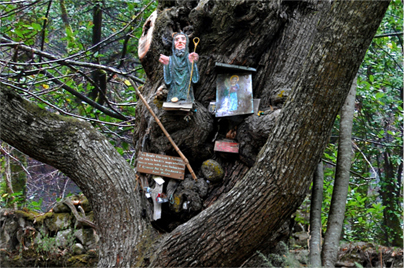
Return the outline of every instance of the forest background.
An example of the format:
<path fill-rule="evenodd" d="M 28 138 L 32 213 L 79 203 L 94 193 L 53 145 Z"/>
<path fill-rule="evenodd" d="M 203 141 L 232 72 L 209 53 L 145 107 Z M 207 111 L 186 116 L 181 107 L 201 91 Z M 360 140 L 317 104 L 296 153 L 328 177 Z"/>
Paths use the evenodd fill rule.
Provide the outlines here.
<path fill-rule="evenodd" d="M 12 84 L 21 95 L 47 110 L 87 120 L 104 134 L 129 163 L 133 163 L 135 158 L 131 135 L 137 100 L 132 87 L 123 86 L 118 75 L 109 76 L 106 72 L 100 71 L 87 74 L 76 72 L 64 64 L 51 64 L 43 70 L 26 70 L 34 54 L 22 50 L 15 54 L 5 43 L 10 41 L 33 47 L 67 60 L 82 61 L 89 66 L 94 65 L 132 75 L 140 85 L 145 81 L 145 75 L 137 56 L 138 41 L 142 33 L 142 25 L 157 6 L 157 1 L 74 1 L 70 0 L 46 1 L 33 1 L 3 2 L 0 8 L 1 25 L 0 66 L 0 83 Z M 402 189 L 403 113 L 403 72 L 402 1 L 395 0 L 391 3 L 358 73 L 352 140 L 353 157 L 342 239 L 348 241 L 367 241 L 388 246 L 403 247 Z M 74 192 L 81 191 L 69 179 L 58 171 L 26 156 L 1 140 L 1 207 L 26 207 L 46 212 L 59 200 Z M 334 182 L 339 132 L 339 116 L 335 122 L 330 142 L 324 153 L 324 186 L 322 212 L 322 226 L 325 231 Z M 308 226 L 310 195 L 295 215 L 295 221 Z M 89 75 L 100 86 L 97 91 L 84 77 Z M 8 64 L 11 59 L 22 64 L 12 67 Z"/>

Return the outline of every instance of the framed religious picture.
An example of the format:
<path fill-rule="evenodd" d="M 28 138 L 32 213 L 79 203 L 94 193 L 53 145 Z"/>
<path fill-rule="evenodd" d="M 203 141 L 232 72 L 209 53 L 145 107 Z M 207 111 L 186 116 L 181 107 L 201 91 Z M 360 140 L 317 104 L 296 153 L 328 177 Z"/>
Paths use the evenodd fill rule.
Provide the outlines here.
<path fill-rule="evenodd" d="M 229 73 L 220 73 L 217 75 L 216 92 L 216 117 L 222 117 L 246 114 L 250 114 L 254 113 L 253 97 L 252 86 L 252 77 L 251 73 L 247 72 L 233 72 Z"/>

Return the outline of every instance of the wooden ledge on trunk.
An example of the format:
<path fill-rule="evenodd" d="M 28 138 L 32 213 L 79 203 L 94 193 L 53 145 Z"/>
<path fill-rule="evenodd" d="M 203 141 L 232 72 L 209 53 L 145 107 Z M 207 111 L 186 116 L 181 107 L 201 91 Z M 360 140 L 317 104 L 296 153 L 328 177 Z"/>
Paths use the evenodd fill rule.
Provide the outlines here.
<path fill-rule="evenodd" d="M 187 103 L 179 101 L 179 102 L 174 103 L 172 102 L 164 102 L 163 105 L 163 109 L 169 111 L 180 111 L 189 112 L 192 110 L 193 104 L 194 103 Z"/>

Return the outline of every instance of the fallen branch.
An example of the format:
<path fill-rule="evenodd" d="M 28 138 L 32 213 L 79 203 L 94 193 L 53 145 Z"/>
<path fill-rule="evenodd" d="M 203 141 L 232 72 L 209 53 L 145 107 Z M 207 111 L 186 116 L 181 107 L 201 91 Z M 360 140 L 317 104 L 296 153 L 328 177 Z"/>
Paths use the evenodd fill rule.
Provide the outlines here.
<path fill-rule="evenodd" d="M 64 201 L 63 199 L 63 203 L 68 206 L 71 210 L 71 211 L 75 217 L 77 221 L 88 225 L 89 226 L 95 229 L 96 229 L 96 225 L 92 222 L 86 218 L 79 215 L 77 210 L 75 206 L 73 204 L 69 199 L 65 199 Z"/>

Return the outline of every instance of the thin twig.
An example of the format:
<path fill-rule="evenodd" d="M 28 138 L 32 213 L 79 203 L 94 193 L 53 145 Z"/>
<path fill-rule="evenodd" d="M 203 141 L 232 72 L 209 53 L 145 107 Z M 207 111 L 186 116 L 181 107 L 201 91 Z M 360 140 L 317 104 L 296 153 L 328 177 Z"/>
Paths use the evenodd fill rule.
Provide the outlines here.
<path fill-rule="evenodd" d="M 362 179 L 369 181 L 371 179 L 363 177 L 362 175 L 357 172 L 350 170 L 350 174 L 351 173 L 361 178 Z M 323 161 L 328 164 L 335 166 L 336 166 L 336 164 L 323 158 L 322 161 Z"/>
<path fill-rule="evenodd" d="M 352 139 L 353 139 L 366 142 L 371 143 L 382 146 L 387 147 L 397 147 L 403 149 L 403 147 L 399 145 L 387 145 L 387 144 L 375 141 L 364 139 L 356 137 L 352 137 Z"/>
<path fill-rule="evenodd" d="M 111 107 L 111 105 L 107 101 L 108 106 L 113 110 L 111 111 L 109 110 L 103 106 L 89 98 L 83 95 L 72 88 L 68 86 L 61 81 L 57 79 L 52 75 L 48 72 L 44 72 L 43 74 L 52 79 L 52 81 L 56 83 L 57 84 L 62 85 L 63 90 L 64 89 L 81 100 L 87 103 L 93 107 L 99 110 L 112 117 L 122 120 L 128 120 L 128 118 L 127 117 L 123 115 L 115 109 Z"/>
<path fill-rule="evenodd" d="M 6 85 L 22 91 L 30 95 L 40 101 L 44 103 L 53 108 L 61 113 L 77 118 L 87 121 L 90 121 L 98 123 L 104 124 L 121 127 L 132 127 L 136 125 L 129 124 L 131 125 L 120 124 L 107 122 L 99 120 L 84 117 L 74 114 L 67 112 L 52 104 L 46 101 L 29 91 L 11 84 L 5 83 L 1 81 L 0 80 L 0 84 L 4 84 Z M 132 121 L 136 119 L 134 118 L 131 119 L 123 122 L 123 123 L 127 123 Z"/>
<path fill-rule="evenodd" d="M 20 166 L 30 179 L 32 179 L 32 178 L 29 171 L 25 168 L 25 167 L 18 159 L 11 155 L 11 153 L 7 152 L 1 145 L 0 147 L 0 152 L 6 156 L 10 157 L 13 161 L 14 161 Z"/>
<path fill-rule="evenodd" d="M 386 37 L 395 36 L 399 36 L 403 35 L 403 32 L 396 32 L 392 33 L 387 33 L 374 36 L 373 38 L 379 38 Z"/>
<path fill-rule="evenodd" d="M 356 144 L 356 143 L 352 141 L 352 143 L 355 148 L 356 149 L 361 153 L 367 163 L 368 163 L 372 170 L 374 174 L 377 174 L 376 170 L 374 168 L 370 162 L 367 158 L 366 156 Z"/>
<path fill-rule="evenodd" d="M 52 2 L 52 0 L 49 0 L 49 1 L 45 17 L 43 22 L 42 31 L 41 49 L 42 50 L 44 50 L 44 46 L 46 37 L 46 29 L 48 21 L 49 14 Z M 41 56 L 39 59 L 39 62 L 43 61 L 42 60 Z"/>
<path fill-rule="evenodd" d="M 143 12 L 152 4 L 157 0 L 153 0 L 148 4 L 129 22 L 121 29 L 108 37 L 102 41 L 95 45 L 90 47 L 84 51 L 74 54 L 64 59 L 66 60 L 78 57 L 78 56 L 85 55 L 86 52 L 94 50 L 102 44 L 108 41 L 119 34 L 123 32 L 134 23 Z M 0 43 L 4 41 L 4 40 L 8 41 L 12 41 L 4 38 L 0 38 Z M 144 83 L 145 82 L 139 79 L 141 81 L 136 81 L 142 83 Z M 50 62 L 44 62 L 45 64 Z M 43 56 L 47 57 L 44 55 L 43 55 Z"/>
<path fill-rule="evenodd" d="M 99 64 L 84 62 L 77 61 L 67 59 L 70 57 L 64 58 L 59 58 L 53 54 L 36 49 L 23 44 L 19 42 L 15 42 L 11 40 L 7 39 L 3 37 L 0 37 L 0 42 L 4 45 L 13 47 L 17 47 L 22 50 L 26 51 L 42 56 L 52 60 L 47 62 L 29 63 L 9 62 L 12 64 L 18 66 L 28 66 L 30 67 L 40 65 L 54 64 L 57 63 L 66 66 L 70 68 L 74 71 L 79 72 L 83 75 L 82 71 L 79 70 L 71 66 L 78 66 L 96 69 L 100 69 L 114 73 L 123 75 L 128 76 L 130 72 L 124 72 L 116 68 Z M 144 84 L 145 82 L 139 78 L 132 76 L 134 77 L 130 77 L 137 82 Z M 88 78 L 89 81 L 92 81 L 92 79 Z"/>

